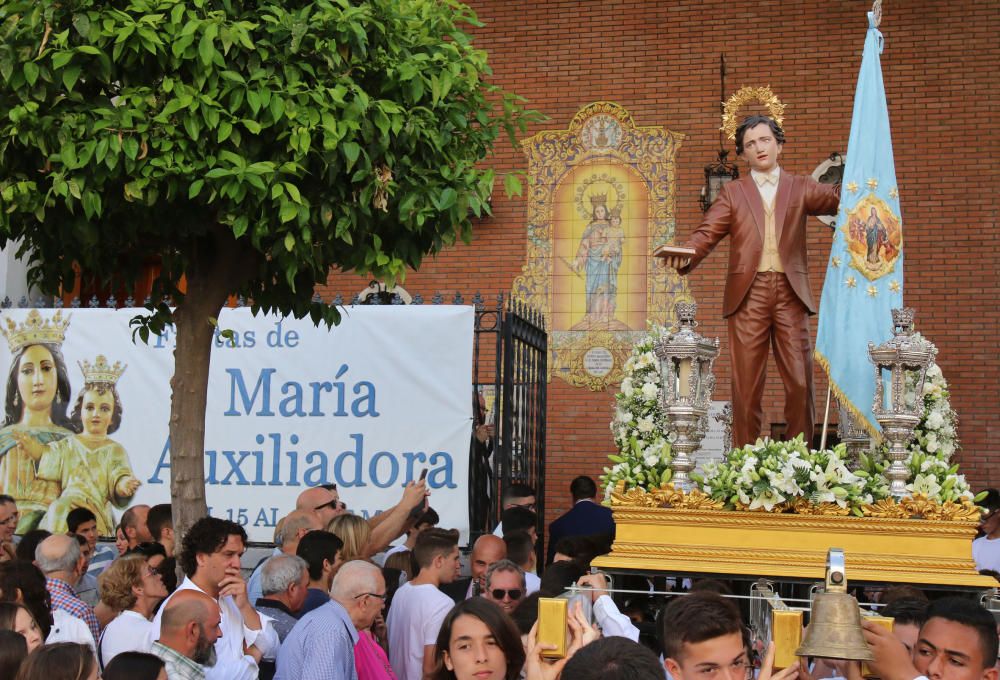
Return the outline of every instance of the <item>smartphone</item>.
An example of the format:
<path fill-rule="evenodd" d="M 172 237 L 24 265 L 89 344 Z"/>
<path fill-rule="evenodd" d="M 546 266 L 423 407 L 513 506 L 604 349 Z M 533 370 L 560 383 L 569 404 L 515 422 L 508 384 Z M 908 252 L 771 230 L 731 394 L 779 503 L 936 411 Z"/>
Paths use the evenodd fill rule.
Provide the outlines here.
<path fill-rule="evenodd" d="M 547 598 L 543 597 L 538 599 L 538 619 L 537 644 L 553 645 L 555 649 L 546 649 L 541 652 L 541 657 L 559 659 L 566 657 L 568 643 L 568 626 L 567 621 L 569 601 L 564 598 Z"/>
<path fill-rule="evenodd" d="M 428 474 L 428 468 L 424 468 L 421 472 L 419 479 L 420 481 L 424 481 L 426 478 Z"/>

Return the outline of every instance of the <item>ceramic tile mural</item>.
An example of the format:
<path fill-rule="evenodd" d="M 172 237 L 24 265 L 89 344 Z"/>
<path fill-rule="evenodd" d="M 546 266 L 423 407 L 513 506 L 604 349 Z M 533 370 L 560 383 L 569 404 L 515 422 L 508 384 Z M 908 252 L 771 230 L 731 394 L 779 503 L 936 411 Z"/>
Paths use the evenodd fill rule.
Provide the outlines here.
<path fill-rule="evenodd" d="M 684 136 L 661 127 L 636 127 L 628 111 L 612 102 L 598 102 L 581 109 L 565 131 L 542 132 L 522 142 L 529 160 L 528 259 L 513 287 L 513 294 L 544 311 L 549 323 L 552 373 L 572 384 L 598 390 L 620 382 L 622 366 L 638 336 L 644 333 L 648 322 L 668 323 L 676 301 L 690 298 L 684 279 L 654 263 L 651 253 L 659 245 L 674 241 L 675 157 Z"/>

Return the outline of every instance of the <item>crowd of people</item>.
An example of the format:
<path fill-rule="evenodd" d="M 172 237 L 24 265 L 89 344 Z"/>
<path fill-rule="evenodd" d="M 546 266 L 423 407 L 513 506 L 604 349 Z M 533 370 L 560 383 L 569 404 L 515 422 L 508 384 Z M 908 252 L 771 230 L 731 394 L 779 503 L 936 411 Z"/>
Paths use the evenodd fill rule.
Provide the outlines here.
<path fill-rule="evenodd" d="M 604 574 L 588 570 L 591 559 L 608 550 L 615 529 L 610 512 L 596 502 L 597 486 L 582 476 L 571 483 L 572 508 L 549 526 L 546 569 L 538 570 L 536 491 L 522 484 L 511 485 L 503 499 L 502 520 L 495 533 L 479 536 L 473 544 L 464 577 L 457 531 L 440 527 L 423 481 L 407 485 L 399 502 L 369 520 L 350 513 L 334 485 L 308 488 L 276 526 L 273 551 L 245 577 L 242 563 L 248 536 L 239 524 L 214 517 L 201 518 L 176 543 L 170 505 L 129 507 L 120 520 L 114 545 L 98 542 L 96 517 L 82 507 L 68 512 L 66 535 L 37 530 L 15 538 L 19 510 L 11 497 L 0 495 L 0 680 L 383 680 L 816 680 L 824 678 L 861 679 L 859 663 L 803 659 L 799 666 L 773 669 L 774 651 L 753 643 L 743 615 L 720 581 L 672 582 L 684 596 L 656 599 L 638 596 L 617 604 Z M 864 634 L 875 655 L 871 670 L 883 680 L 997 680 L 998 630 L 991 613 L 972 600 L 952 596 L 931 601 L 910 587 L 885 594 L 883 614 L 896 619 L 892 631 L 865 622 Z M 560 596 L 575 585 L 577 595 L 567 613 L 565 654 L 539 631 L 539 599 Z"/>

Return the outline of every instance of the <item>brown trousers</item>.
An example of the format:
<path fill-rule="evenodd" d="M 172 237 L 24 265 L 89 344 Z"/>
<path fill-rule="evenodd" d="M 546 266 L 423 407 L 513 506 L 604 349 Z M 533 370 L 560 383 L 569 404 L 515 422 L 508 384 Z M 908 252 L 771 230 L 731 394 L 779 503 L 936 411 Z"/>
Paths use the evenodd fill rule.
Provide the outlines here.
<path fill-rule="evenodd" d="M 732 366 L 733 446 L 740 447 L 753 442 L 760 436 L 763 420 L 762 397 L 765 383 L 768 345 L 772 345 L 775 360 L 785 388 L 785 415 L 788 439 L 802 432 L 810 446 L 814 429 L 814 414 L 813 361 L 807 309 L 792 289 L 784 273 L 760 272 L 755 277 L 750 289 L 738 309 L 728 317 L 728 325 Z"/>

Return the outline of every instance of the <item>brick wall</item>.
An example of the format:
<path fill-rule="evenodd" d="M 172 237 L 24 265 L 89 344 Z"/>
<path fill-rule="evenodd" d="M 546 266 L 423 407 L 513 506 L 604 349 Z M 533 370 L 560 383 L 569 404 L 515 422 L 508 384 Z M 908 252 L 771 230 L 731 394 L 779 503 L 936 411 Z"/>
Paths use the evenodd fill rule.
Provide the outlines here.
<path fill-rule="evenodd" d="M 638 125 L 661 125 L 688 135 L 678 155 L 677 223 L 680 241 L 697 225 L 701 214 L 697 201 L 704 165 L 714 159 L 718 141 L 719 54 L 725 51 L 728 63 L 727 95 L 742 85 L 770 85 L 786 105 L 784 168 L 806 173 L 832 152 L 845 150 L 866 24 L 867 2 L 675 1 L 669 2 L 476 0 L 471 3 L 486 26 L 475 30 L 479 46 L 488 50 L 497 83 L 524 96 L 551 119 L 535 129 L 565 129 L 577 110 L 596 100 L 612 100 L 629 109 Z M 976 486 L 1000 485 L 1000 350 L 997 299 L 1000 288 L 1000 246 L 997 242 L 998 85 L 1000 10 L 989 0 L 887 2 L 881 28 L 886 40 L 882 63 L 889 106 L 903 215 L 906 263 L 905 301 L 918 310 L 917 327 L 940 347 L 938 361 L 952 385 L 953 403 L 960 414 L 961 464 Z M 472 246 L 461 245 L 428 261 L 403 284 L 411 293 L 508 291 L 525 258 L 525 202 L 496 193 L 494 216 L 478 224 Z M 608 424 L 614 395 L 573 388 L 557 378 L 549 386 L 547 519 L 567 509 L 569 480 L 579 473 L 599 474 L 612 445 Z M 691 276 L 690 287 L 700 306 L 701 331 L 726 341 L 721 307 L 726 251 L 725 243 Z M 818 300 L 829 251 L 829 232 L 815 222 L 810 238 L 810 279 Z M 781 385 L 772 361 L 765 399 L 765 422 L 783 421 Z M 365 281 L 332 273 L 323 295 L 359 292 Z M 500 169 L 525 167 L 524 157 L 506 144 L 498 149 L 496 164 Z M 719 399 L 728 399 L 730 369 L 725 347 L 718 365 Z M 827 384 L 817 372 L 817 406 L 819 419 Z"/>

